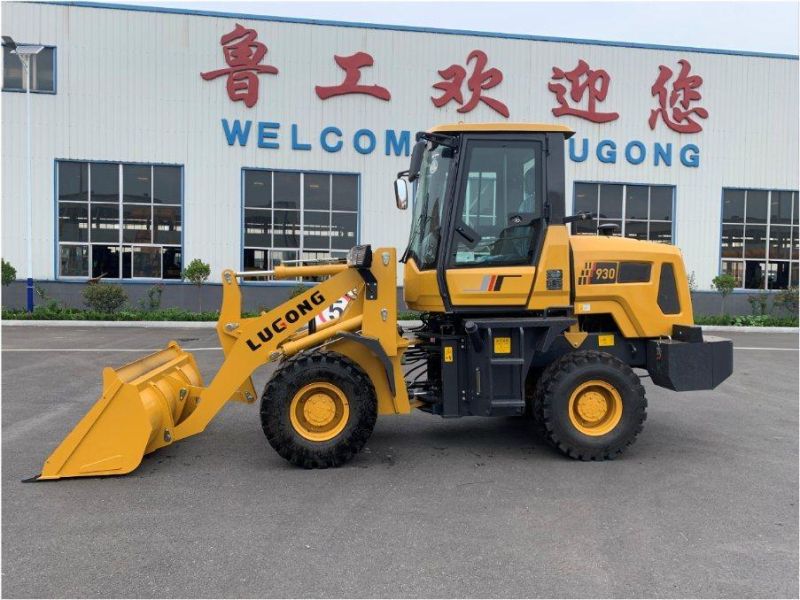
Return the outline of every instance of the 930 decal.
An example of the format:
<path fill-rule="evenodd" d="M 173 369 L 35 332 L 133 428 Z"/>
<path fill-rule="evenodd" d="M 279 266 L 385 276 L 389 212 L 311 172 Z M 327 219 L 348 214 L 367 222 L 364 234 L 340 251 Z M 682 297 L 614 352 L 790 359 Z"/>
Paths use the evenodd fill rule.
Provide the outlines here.
<path fill-rule="evenodd" d="M 595 284 L 603 284 L 616 283 L 619 267 L 619 263 L 615 262 L 586 262 L 583 267 L 579 275 L 578 280 L 578 285 Z"/>

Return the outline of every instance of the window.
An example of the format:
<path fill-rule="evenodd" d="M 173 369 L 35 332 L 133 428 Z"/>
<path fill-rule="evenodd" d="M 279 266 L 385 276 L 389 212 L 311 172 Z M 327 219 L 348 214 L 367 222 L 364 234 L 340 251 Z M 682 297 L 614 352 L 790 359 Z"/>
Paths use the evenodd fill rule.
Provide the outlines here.
<path fill-rule="evenodd" d="M 798 232 L 798 191 L 723 189 L 722 209 L 721 245 L 722 272 L 734 276 L 737 287 L 751 289 L 783 289 L 798 285 Z"/>
<path fill-rule="evenodd" d="M 55 93 L 56 51 L 55 47 L 44 47 L 39 53 L 31 57 L 30 63 L 31 92 L 38 92 Z M 3 91 L 25 91 L 27 87 L 27 76 L 20 59 L 17 55 L 12 53 L 10 47 L 3 45 Z"/>
<path fill-rule="evenodd" d="M 529 142 L 493 141 L 477 141 L 469 143 L 466 160 L 467 168 L 460 222 L 456 227 L 454 241 L 454 266 L 530 264 L 535 248 L 534 230 L 540 213 L 538 198 L 541 181 L 538 144 Z"/>
<path fill-rule="evenodd" d="M 244 198 L 243 265 L 245 270 L 270 270 L 285 261 L 344 257 L 349 249 L 357 244 L 358 220 L 358 175 L 330 173 L 314 173 L 245 169 L 243 173 Z"/>
<path fill-rule="evenodd" d="M 599 224 L 616 224 L 618 228 L 613 235 L 665 243 L 672 243 L 673 237 L 672 221 L 674 190 L 673 186 L 661 186 L 622 184 L 605 184 L 576 182 L 574 186 L 574 213 L 584 211 L 592 213 L 595 218 L 591 220 L 579 221 L 574 224 L 574 234 L 597 234 Z"/>
<path fill-rule="evenodd" d="M 181 239 L 182 225 L 182 167 L 171 166 L 68 161 L 57 161 L 57 189 L 59 277 L 103 277 L 113 279 L 180 279 L 182 263 Z"/>

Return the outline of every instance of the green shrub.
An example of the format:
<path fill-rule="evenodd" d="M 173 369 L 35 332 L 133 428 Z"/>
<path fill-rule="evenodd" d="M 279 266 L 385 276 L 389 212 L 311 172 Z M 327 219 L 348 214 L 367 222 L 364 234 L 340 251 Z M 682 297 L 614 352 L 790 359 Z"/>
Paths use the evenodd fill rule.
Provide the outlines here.
<path fill-rule="evenodd" d="M 50 312 L 61 307 L 62 303 L 59 300 L 52 298 L 44 287 L 38 284 L 34 284 L 34 292 L 38 299 L 36 303 L 38 305 L 46 305 Z"/>
<path fill-rule="evenodd" d="M 199 259 L 193 259 L 183 271 L 182 274 L 182 278 L 187 281 L 198 287 L 198 299 L 199 311 L 202 312 L 202 299 L 201 288 L 203 284 L 210 276 L 210 266 Z"/>
<path fill-rule="evenodd" d="M 289 294 L 289 298 L 293 298 L 302 294 L 309 290 L 310 286 L 299 283 L 292 287 Z"/>
<path fill-rule="evenodd" d="M 422 313 L 417 311 L 409 310 L 404 311 L 399 311 L 397 318 L 399 320 L 419 320 Z"/>
<path fill-rule="evenodd" d="M 115 284 L 96 283 L 88 285 L 83 292 L 84 303 L 92 310 L 102 313 L 113 313 L 123 306 L 128 299 L 127 295 L 122 286 Z"/>
<path fill-rule="evenodd" d="M 163 284 L 156 284 L 147 289 L 147 297 L 139 299 L 139 303 L 142 310 L 150 311 L 159 310 L 164 287 Z"/>
<path fill-rule="evenodd" d="M 743 326 L 787 327 L 798 327 L 798 319 L 796 316 L 792 317 L 779 317 L 768 315 L 745 315 L 741 316 L 721 315 L 695 315 L 695 324 L 700 325 Z"/>
<path fill-rule="evenodd" d="M 37 306 L 32 314 L 27 312 L 23 309 L 2 309 L 2 319 L 13 320 L 70 320 L 79 321 L 88 320 L 111 321 L 216 321 L 219 317 L 219 312 L 206 312 L 200 313 L 177 308 L 161 309 L 152 311 L 125 309 L 112 313 L 91 309 L 64 308 L 59 306 L 54 302 L 44 306 Z M 242 317 L 257 316 L 253 314 L 244 313 Z"/>
<path fill-rule="evenodd" d="M 769 315 L 744 315 L 742 316 L 738 316 L 733 319 L 733 324 L 740 326 L 764 326 L 768 327 L 783 326 L 795 327 L 799 324 L 797 318 L 776 317 Z"/>
<path fill-rule="evenodd" d="M 773 307 L 787 312 L 796 318 L 798 314 L 798 286 L 794 286 L 784 290 L 782 290 L 775 295 L 773 302 Z"/>
<path fill-rule="evenodd" d="M 756 294 L 748 296 L 747 300 L 751 308 L 751 314 L 754 316 L 761 316 L 769 314 L 768 306 L 770 294 L 763 289 Z"/>
<path fill-rule="evenodd" d="M 8 262 L 2 259 L 0 259 L 1 266 L 2 270 L 2 285 L 7 286 L 11 283 L 16 280 L 16 269 Z"/>

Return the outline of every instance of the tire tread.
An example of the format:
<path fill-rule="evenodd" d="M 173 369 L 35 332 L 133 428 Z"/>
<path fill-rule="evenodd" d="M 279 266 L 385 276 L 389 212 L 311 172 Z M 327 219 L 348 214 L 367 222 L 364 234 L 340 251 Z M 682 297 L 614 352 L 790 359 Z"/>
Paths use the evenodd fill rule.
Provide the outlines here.
<path fill-rule="evenodd" d="M 262 395 L 260 412 L 262 428 L 270 444 L 279 455 L 294 465 L 309 469 L 320 469 L 342 466 L 362 449 L 371 435 L 377 418 L 377 402 L 373 386 L 367 375 L 350 359 L 338 353 L 315 351 L 308 353 L 301 353 L 285 361 L 266 385 Z M 327 371 L 339 379 L 349 379 L 354 389 L 362 395 L 357 398 L 348 397 L 352 418 L 356 419 L 355 425 L 344 437 L 322 443 L 306 442 L 295 432 L 287 415 L 291 400 L 298 389 L 310 381 L 304 381 L 311 370 Z"/>
<path fill-rule="evenodd" d="M 585 461 L 612 460 L 616 458 L 632 445 L 643 428 L 647 415 L 646 411 L 647 405 L 645 390 L 638 377 L 629 365 L 610 354 L 593 350 L 585 350 L 567 353 L 547 367 L 539 380 L 533 402 L 534 415 L 547 441 L 565 455 L 573 459 Z M 600 449 L 582 448 L 561 438 L 553 423 L 553 402 L 557 400 L 556 388 L 571 376 L 575 369 L 593 363 L 598 363 L 617 370 L 625 379 L 633 391 L 642 401 L 633 408 L 637 411 L 633 428 L 623 440 Z M 631 408 L 624 404 L 623 410 Z"/>

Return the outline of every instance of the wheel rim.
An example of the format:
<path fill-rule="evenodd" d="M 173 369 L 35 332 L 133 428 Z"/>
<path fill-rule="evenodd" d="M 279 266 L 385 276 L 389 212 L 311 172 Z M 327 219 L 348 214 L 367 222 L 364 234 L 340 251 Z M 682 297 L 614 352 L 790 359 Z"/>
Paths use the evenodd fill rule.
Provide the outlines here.
<path fill-rule="evenodd" d="M 615 387 L 606 381 L 598 380 L 590 380 L 578 386 L 573 392 L 569 401 L 569 418 L 574 427 L 582 433 L 591 436 L 601 436 L 607 434 L 615 428 L 621 419 L 623 407 L 621 396 Z"/>
<path fill-rule="evenodd" d="M 346 396 L 340 388 L 327 382 L 315 382 L 305 386 L 298 391 L 293 398 L 290 407 L 290 418 L 293 427 L 298 434 L 307 440 L 319 442 L 328 441 L 334 438 L 343 431 L 349 419 L 350 409 Z"/>

